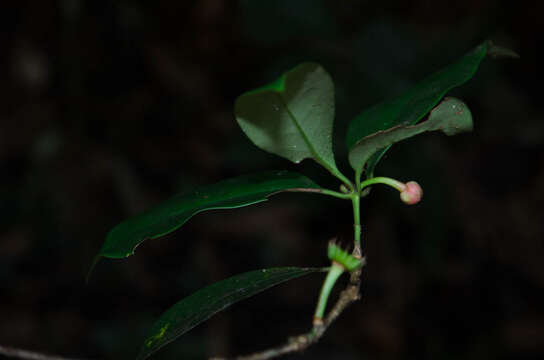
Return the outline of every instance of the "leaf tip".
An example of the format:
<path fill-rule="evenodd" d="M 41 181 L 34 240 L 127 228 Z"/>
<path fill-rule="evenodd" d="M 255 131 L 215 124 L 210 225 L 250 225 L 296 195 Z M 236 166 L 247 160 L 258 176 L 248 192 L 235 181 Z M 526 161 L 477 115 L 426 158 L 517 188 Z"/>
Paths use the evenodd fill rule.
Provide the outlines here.
<path fill-rule="evenodd" d="M 510 49 L 503 47 L 498 46 L 494 44 L 491 40 L 486 41 L 487 47 L 487 55 L 494 59 L 501 58 L 508 58 L 519 59 L 520 55 L 514 51 Z"/>
<path fill-rule="evenodd" d="M 100 260 L 101 260 L 102 256 L 100 254 L 96 256 L 95 257 L 93 260 L 85 278 L 86 285 L 87 284 L 88 284 L 90 280 L 91 275 L 94 269 Z"/>

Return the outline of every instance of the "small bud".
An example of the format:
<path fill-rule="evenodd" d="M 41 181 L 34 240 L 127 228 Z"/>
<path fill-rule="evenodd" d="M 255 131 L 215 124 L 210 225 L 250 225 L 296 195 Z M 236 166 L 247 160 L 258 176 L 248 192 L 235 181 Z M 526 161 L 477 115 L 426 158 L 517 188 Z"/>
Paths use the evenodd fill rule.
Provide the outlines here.
<path fill-rule="evenodd" d="M 349 189 L 343 184 L 341 184 L 340 187 L 340 191 L 345 194 L 349 193 Z"/>
<path fill-rule="evenodd" d="M 421 199 L 423 195 L 423 191 L 419 184 L 415 181 L 411 181 L 406 183 L 403 190 L 401 191 L 400 196 L 401 200 L 408 205 L 412 205 L 418 203 Z"/>

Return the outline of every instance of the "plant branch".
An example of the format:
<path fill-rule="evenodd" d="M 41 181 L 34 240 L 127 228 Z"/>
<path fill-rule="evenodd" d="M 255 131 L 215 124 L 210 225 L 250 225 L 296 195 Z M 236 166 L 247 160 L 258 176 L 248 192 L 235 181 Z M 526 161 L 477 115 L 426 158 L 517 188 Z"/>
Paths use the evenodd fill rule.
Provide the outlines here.
<path fill-rule="evenodd" d="M 343 271 L 332 275 L 330 270 L 321 293 L 313 323 L 313 327 L 308 333 L 289 338 L 286 343 L 281 345 L 264 351 L 242 356 L 238 356 L 233 358 L 212 358 L 209 360 L 266 360 L 276 358 L 290 353 L 299 352 L 318 342 L 328 328 L 345 309 L 352 303 L 360 299 L 360 285 L 362 270 L 365 264 L 365 260 L 362 256 L 361 245 L 360 202 L 360 191 L 362 188 L 359 182 L 357 184 L 357 193 L 345 194 L 337 193 L 327 190 L 332 196 L 341 195 L 351 199 L 353 204 L 354 222 L 354 248 L 352 252 L 352 256 L 361 260 L 362 265 L 350 273 L 350 280 L 347 286 L 341 293 L 337 301 L 325 318 L 321 320 L 322 313 L 324 312 L 328 295 L 331 289 L 327 291 L 323 291 L 327 286 L 327 281 L 330 280 L 329 288 L 331 288 Z M 290 189 L 294 191 L 323 192 L 319 189 Z M 334 262 L 331 269 L 334 269 Z"/>
<path fill-rule="evenodd" d="M 338 278 L 344 273 L 345 269 L 342 265 L 333 262 L 333 263 L 327 275 L 327 277 L 323 285 L 315 312 L 313 322 L 314 325 L 323 321 L 323 317 L 325 312 L 326 307 L 328 298 Z"/>
<path fill-rule="evenodd" d="M 352 199 L 353 208 L 354 222 L 354 252 L 358 247 L 359 251 L 359 259 L 360 257 L 360 252 L 361 234 L 360 211 L 360 195 L 357 193 Z"/>
<path fill-rule="evenodd" d="M 328 328 L 345 309 L 352 303 L 360 299 L 360 287 L 361 267 L 351 273 L 350 281 L 345 289 L 341 293 L 337 301 L 322 323 L 315 324 L 308 333 L 289 338 L 285 344 L 260 352 L 254 353 L 249 355 L 237 356 L 233 358 L 219 358 L 221 357 L 210 358 L 210 360 L 266 360 L 276 358 L 291 353 L 303 351 L 313 344 L 317 343 L 324 334 Z M 353 252 L 353 256 L 361 258 L 360 246 L 356 246 Z"/>
<path fill-rule="evenodd" d="M 21 349 L 10 347 L 0 345 L 0 354 L 8 357 L 13 358 L 32 360 L 76 360 L 74 359 L 66 358 L 54 355 L 48 355 Z"/>

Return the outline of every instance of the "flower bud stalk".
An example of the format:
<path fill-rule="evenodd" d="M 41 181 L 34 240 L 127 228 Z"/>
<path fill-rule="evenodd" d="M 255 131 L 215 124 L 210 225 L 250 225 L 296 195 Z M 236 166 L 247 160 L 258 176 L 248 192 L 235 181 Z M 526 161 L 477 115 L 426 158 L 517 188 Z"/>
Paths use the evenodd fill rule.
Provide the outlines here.
<path fill-rule="evenodd" d="M 421 199 L 423 195 L 423 191 L 421 187 L 418 183 L 414 181 L 410 181 L 406 184 L 394 179 L 389 178 L 385 177 L 376 177 L 365 180 L 361 185 L 361 190 L 371 185 L 381 183 L 392 187 L 399 191 L 401 200 L 408 205 L 412 205 L 418 203 Z"/>

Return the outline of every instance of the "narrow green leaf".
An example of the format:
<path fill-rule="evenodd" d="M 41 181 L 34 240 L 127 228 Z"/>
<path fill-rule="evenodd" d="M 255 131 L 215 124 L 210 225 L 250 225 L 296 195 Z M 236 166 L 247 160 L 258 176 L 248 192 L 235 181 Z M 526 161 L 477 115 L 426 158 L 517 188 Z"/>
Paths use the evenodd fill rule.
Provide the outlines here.
<path fill-rule="evenodd" d="M 364 164 L 378 150 L 386 147 L 403 140 L 428 131 L 440 131 L 449 136 L 464 132 L 472 131 L 473 126 L 471 113 L 467 106 L 460 100 L 452 97 L 447 97 L 436 107 L 431 111 L 427 120 L 417 125 L 399 125 L 367 136 L 357 142 L 352 148 L 349 154 L 349 162 L 354 168 L 359 164 Z"/>
<path fill-rule="evenodd" d="M 258 270 L 244 273 L 221 281 L 199 290 L 178 302 L 164 313 L 160 317 L 152 326 L 137 359 L 142 360 L 148 357 L 162 347 L 182 335 L 220 311 L 235 303 L 255 295 L 275 285 L 312 273 L 323 271 L 319 268 L 307 268 L 285 267 Z"/>
<path fill-rule="evenodd" d="M 486 54 L 501 55 L 507 55 L 511 53 L 495 46 L 490 42 L 484 42 L 466 54 L 462 58 L 430 76 L 396 98 L 378 104 L 365 110 L 350 123 L 346 138 L 346 142 L 349 152 L 353 151 L 356 144 L 362 139 L 374 133 L 385 130 L 398 125 L 413 125 L 422 119 L 443 97 L 447 92 L 453 88 L 461 85 L 470 79 L 475 73 Z M 375 166 L 389 147 L 386 147 L 375 152 L 368 162 L 367 169 L 367 177 L 371 177 Z M 365 163 L 355 162 L 350 162 L 358 177 L 362 174 Z"/>
<path fill-rule="evenodd" d="M 241 128 L 254 144 L 264 150 L 280 156 L 297 163 L 307 158 L 312 158 L 334 174 L 338 173 L 332 149 L 332 139 L 334 115 L 334 85 L 330 76 L 320 65 L 312 63 L 304 63 L 282 75 L 279 79 L 265 86 L 245 93 L 238 97 L 235 103 L 235 116 Z"/>
<path fill-rule="evenodd" d="M 309 178 L 293 172 L 283 171 L 275 171 L 243 176 L 222 181 L 218 183 L 200 188 L 190 193 L 178 195 L 141 214 L 126 220 L 115 227 L 110 231 L 97 257 L 122 258 L 132 255 L 136 246 L 147 239 L 154 239 L 169 233 L 179 228 L 194 215 L 205 210 L 237 208 L 265 201 L 269 196 L 282 191 L 299 188 L 310 188 L 320 190 L 319 186 L 312 182 Z"/>

